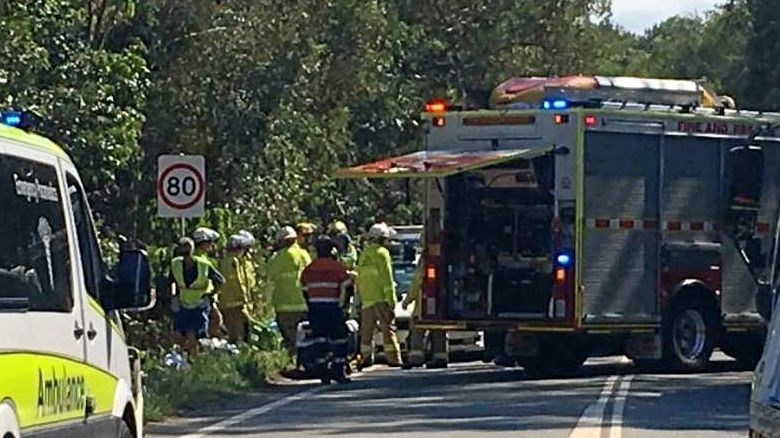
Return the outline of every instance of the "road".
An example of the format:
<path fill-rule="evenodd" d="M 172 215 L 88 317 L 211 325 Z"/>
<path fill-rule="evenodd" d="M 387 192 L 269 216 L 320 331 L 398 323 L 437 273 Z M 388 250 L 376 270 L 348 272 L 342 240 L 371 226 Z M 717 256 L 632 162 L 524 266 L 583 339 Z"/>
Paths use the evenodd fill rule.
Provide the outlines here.
<path fill-rule="evenodd" d="M 409 371 L 378 369 L 358 376 L 351 385 L 322 387 L 314 384 L 282 385 L 272 391 L 229 402 L 205 416 L 195 416 L 149 427 L 148 432 L 152 438 L 257 438 L 330 437 L 339 435 L 353 437 L 458 438 L 462 437 L 617 438 L 704 437 L 711 438 L 746 437 L 750 373 L 738 369 L 722 355 L 711 373 L 678 375 L 638 374 L 625 358 L 602 358 L 590 361 L 575 375 L 565 379 L 530 380 L 524 377 L 521 369 L 505 369 L 479 363 L 457 364 L 446 370 L 421 370 Z"/>

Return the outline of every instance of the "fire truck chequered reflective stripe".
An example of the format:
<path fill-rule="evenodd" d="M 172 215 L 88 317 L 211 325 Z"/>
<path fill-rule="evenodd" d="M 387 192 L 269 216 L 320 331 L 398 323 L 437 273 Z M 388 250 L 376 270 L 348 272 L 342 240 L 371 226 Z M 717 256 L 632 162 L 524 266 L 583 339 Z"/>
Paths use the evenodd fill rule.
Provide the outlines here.
<path fill-rule="evenodd" d="M 652 219 L 603 218 L 591 218 L 586 220 L 586 227 L 590 229 L 612 229 L 635 230 L 652 230 L 659 229 L 659 221 Z M 660 230 L 667 231 L 698 231 L 711 232 L 720 231 L 720 223 L 709 221 L 690 221 L 668 220 L 662 220 L 660 223 Z M 756 228 L 757 233 L 762 234 L 768 234 L 771 230 L 771 225 L 767 222 L 758 222 Z"/>

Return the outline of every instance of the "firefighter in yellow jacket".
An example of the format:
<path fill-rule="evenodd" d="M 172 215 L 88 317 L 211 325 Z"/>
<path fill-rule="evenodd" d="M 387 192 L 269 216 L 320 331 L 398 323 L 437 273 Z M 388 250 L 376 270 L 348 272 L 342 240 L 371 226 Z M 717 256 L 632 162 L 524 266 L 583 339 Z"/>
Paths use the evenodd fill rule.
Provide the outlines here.
<path fill-rule="evenodd" d="M 246 341 L 249 326 L 250 304 L 249 273 L 243 258 L 248 249 L 249 242 L 244 236 L 236 234 L 229 237 L 225 253 L 220 264 L 220 271 L 226 279 L 225 284 L 221 286 L 220 291 L 219 309 L 222 313 L 230 342 L 237 343 Z"/>
<path fill-rule="evenodd" d="M 291 227 L 287 226 L 282 229 L 278 236 L 280 248 L 268 263 L 268 278 L 271 288 L 272 302 L 279 327 L 287 349 L 294 356 L 296 352 L 296 335 L 298 323 L 305 318 L 307 308 L 300 281 L 302 272 L 312 261 L 307 251 L 300 247 L 297 241 L 298 237 L 296 231 Z"/>
<path fill-rule="evenodd" d="M 378 223 L 371 226 L 368 232 L 369 243 L 360 255 L 357 271 L 357 278 L 358 290 L 363 304 L 360 329 L 361 341 L 361 353 L 363 357 L 363 366 L 370 366 L 373 362 L 373 349 L 372 342 L 377 323 L 382 333 L 385 346 L 385 354 L 389 366 L 401 366 L 401 355 L 395 327 L 395 306 L 397 299 L 392 267 L 392 259 L 389 251 L 386 247 L 389 243 L 389 239 L 394 234 L 394 230 L 384 223 Z"/>

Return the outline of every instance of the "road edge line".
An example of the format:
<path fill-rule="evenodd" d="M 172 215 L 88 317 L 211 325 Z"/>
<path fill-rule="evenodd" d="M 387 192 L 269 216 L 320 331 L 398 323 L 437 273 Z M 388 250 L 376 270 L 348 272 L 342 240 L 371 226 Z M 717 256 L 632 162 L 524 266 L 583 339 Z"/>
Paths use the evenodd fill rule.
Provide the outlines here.
<path fill-rule="evenodd" d="M 294 402 L 300 401 L 321 391 L 326 387 L 318 386 L 298 393 L 286 396 L 278 400 L 250 409 L 208 426 L 204 426 L 193 433 L 179 436 L 178 438 L 203 438 L 210 434 L 223 431 L 231 427 L 245 422 L 256 417 L 266 414 L 276 409 Z"/>
<path fill-rule="evenodd" d="M 581 415 L 571 432 L 568 438 L 600 438 L 603 426 L 605 413 L 607 405 L 616 387 L 619 376 L 615 375 L 608 377 L 596 402 L 588 405 Z"/>

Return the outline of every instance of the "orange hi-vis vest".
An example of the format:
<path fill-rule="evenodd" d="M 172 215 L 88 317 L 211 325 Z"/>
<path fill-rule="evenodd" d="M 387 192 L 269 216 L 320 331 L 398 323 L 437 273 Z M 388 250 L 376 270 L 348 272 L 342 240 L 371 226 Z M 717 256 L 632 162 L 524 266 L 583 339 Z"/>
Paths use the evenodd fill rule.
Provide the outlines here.
<path fill-rule="evenodd" d="M 341 305 L 345 302 L 347 289 L 352 285 L 352 278 L 340 262 L 330 258 L 317 258 L 304 270 L 301 276 L 301 281 L 303 289 L 308 295 L 309 303 L 331 303 Z"/>

